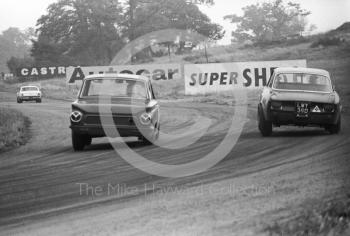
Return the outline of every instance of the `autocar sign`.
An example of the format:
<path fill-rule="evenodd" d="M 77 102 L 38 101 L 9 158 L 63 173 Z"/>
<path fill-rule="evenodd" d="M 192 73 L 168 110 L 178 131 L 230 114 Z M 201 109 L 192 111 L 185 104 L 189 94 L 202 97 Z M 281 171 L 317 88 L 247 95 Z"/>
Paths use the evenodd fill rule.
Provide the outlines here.
<path fill-rule="evenodd" d="M 68 67 L 66 75 L 67 83 L 69 84 L 73 84 L 84 79 L 86 76 L 94 74 L 113 73 L 124 73 L 130 74 L 143 75 L 150 78 L 155 81 L 163 81 L 176 79 L 181 77 L 182 73 L 180 64 L 159 64 L 155 65 L 136 65 L 114 66 L 106 66 L 84 67 Z"/>

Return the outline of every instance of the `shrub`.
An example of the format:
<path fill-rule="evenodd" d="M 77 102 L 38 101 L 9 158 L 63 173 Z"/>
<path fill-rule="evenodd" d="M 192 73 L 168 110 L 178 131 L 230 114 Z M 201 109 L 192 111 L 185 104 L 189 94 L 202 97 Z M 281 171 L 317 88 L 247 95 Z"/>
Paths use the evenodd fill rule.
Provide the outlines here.
<path fill-rule="evenodd" d="M 5 151 L 11 148 L 25 144 L 29 137 L 29 132 L 28 128 L 30 124 L 30 122 L 28 118 L 24 116 L 18 111 L 6 108 L 0 108 L 0 152 Z"/>
<path fill-rule="evenodd" d="M 310 47 L 313 48 L 315 48 L 321 46 L 325 47 L 330 46 L 341 45 L 343 42 L 343 40 L 337 37 L 328 36 L 324 36 L 317 39 L 317 40 L 312 43 Z"/>
<path fill-rule="evenodd" d="M 265 228 L 265 231 L 272 235 L 298 235 L 302 236 L 319 235 L 349 235 L 350 231 L 350 195 L 347 200 L 343 202 L 335 202 L 325 203 L 318 209 L 314 209 L 304 210 L 299 216 L 292 220 L 284 223 L 275 223 Z"/>

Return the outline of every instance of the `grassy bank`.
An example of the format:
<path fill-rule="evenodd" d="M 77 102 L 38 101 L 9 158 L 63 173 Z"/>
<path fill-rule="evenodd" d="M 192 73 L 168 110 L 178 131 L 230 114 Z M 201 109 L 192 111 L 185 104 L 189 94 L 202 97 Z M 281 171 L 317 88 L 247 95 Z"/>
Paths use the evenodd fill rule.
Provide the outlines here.
<path fill-rule="evenodd" d="M 30 122 L 28 118 L 24 116 L 18 111 L 7 108 L 0 108 L 0 152 L 6 151 L 12 148 L 25 144 L 29 138 L 30 134 L 29 133 L 29 128 Z"/>
<path fill-rule="evenodd" d="M 64 78 L 52 78 L 54 79 L 50 79 L 44 80 L 31 82 L 13 83 L 15 84 L 10 83 L 10 84 L 6 82 L 0 83 L 0 91 L 4 91 L 11 92 L 14 94 L 18 91 L 21 86 L 32 85 L 40 86 L 43 94 L 43 98 L 57 99 L 62 100 L 73 100 L 75 99 L 79 89 L 79 87 L 75 86 L 68 86 Z"/>
<path fill-rule="evenodd" d="M 277 222 L 273 224 L 266 227 L 265 231 L 271 235 L 286 235 L 284 236 L 293 235 L 308 236 L 319 235 L 331 235 L 333 236 L 350 235 L 350 195 L 347 200 L 343 201 L 335 201 L 313 204 L 317 206 L 312 206 L 308 205 L 303 211 L 296 214 L 298 216 L 290 220 L 283 222 Z"/>

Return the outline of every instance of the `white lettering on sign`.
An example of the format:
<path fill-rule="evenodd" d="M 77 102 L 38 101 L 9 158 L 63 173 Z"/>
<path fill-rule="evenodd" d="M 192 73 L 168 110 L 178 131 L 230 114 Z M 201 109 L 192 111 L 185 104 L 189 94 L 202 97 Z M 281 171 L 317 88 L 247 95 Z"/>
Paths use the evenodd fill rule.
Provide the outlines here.
<path fill-rule="evenodd" d="M 25 68 L 24 68 L 22 69 L 21 70 L 21 75 L 26 76 L 29 74 L 29 70 Z"/>
<path fill-rule="evenodd" d="M 65 76 L 66 70 L 66 68 L 64 67 L 56 67 L 53 66 L 49 67 L 42 67 L 24 68 L 20 68 L 17 72 L 17 76 L 22 77 L 26 77 L 30 76 L 31 77 L 35 77 L 44 78 L 49 77 L 51 78 L 57 76 Z"/>
<path fill-rule="evenodd" d="M 40 72 L 41 70 L 41 75 L 47 75 L 47 71 L 48 73 L 47 68 L 41 68 Z"/>
<path fill-rule="evenodd" d="M 274 70 L 279 67 L 306 67 L 306 60 L 289 60 L 285 61 L 274 61 L 252 62 L 223 63 L 203 64 L 188 64 L 184 66 L 185 82 L 185 91 L 186 95 L 191 95 L 221 92 L 239 88 L 257 88 L 265 86 L 267 83 Z"/>
<path fill-rule="evenodd" d="M 29 75 L 35 76 L 39 75 L 37 68 L 32 68 L 31 74 Z"/>

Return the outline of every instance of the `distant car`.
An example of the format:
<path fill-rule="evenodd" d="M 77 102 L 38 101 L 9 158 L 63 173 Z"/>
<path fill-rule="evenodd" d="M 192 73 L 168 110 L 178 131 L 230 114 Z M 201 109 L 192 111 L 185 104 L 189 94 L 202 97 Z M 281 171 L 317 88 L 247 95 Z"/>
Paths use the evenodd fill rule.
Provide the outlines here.
<path fill-rule="evenodd" d="M 275 70 L 268 83 L 264 88 L 260 96 L 258 107 L 258 126 L 260 131 L 263 136 L 268 136 L 272 134 L 273 126 L 292 125 L 304 127 L 307 126 L 314 126 L 321 127 L 332 134 L 336 134 L 340 132 L 341 128 L 341 107 L 340 98 L 332 83 L 329 72 L 324 70 L 307 68 L 279 68 Z"/>
<path fill-rule="evenodd" d="M 36 101 L 37 103 L 41 103 L 42 101 L 42 93 L 39 87 L 37 86 L 22 86 L 17 93 L 17 103 L 21 103 L 24 101 Z"/>
<path fill-rule="evenodd" d="M 126 137 L 133 136 L 137 137 L 148 144 L 158 138 L 160 126 L 159 119 L 159 105 L 154 95 L 150 79 L 142 76 L 123 74 L 103 74 L 99 75 L 92 75 L 85 78 L 79 93 L 78 98 L 72 105 L 72 112 L 70 117 L 72 136 L 72 144 L 75 151 L 83 150 L 85 146 L 90 145 L 93 138 L 109 136 L 116 136 L 114 131 L 117 130 L 120 137 Z M 106 102 L 102 98 L 108 98 Z M 108 111 L 103 110 L 106 106 Z"/>

